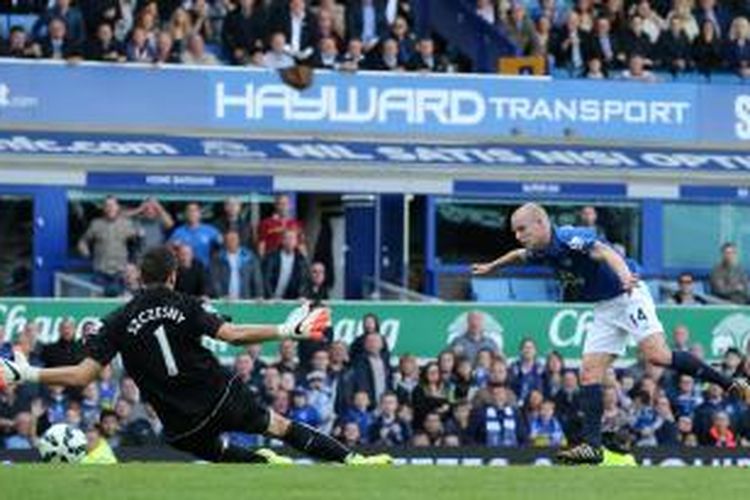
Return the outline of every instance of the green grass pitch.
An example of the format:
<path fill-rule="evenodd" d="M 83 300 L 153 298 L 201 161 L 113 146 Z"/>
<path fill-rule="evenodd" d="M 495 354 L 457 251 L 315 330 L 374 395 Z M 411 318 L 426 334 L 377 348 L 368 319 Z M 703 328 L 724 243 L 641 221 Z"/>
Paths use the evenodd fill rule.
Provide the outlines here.
<path fill-rule="evenodd" d="M 416 466 L 354 468 L 337 466 L 295 466 L 287 467 L 191 464 L 152 464 L 142 463 L 111 466 L 76 466 L 20 465 L 0 466 L 0 498 L 9 500 L 64 499 L 130 500 L 149 498 L 168 500 L 209 499 L 252 499 L 267 500 L 305 499 L 337 500 L 341 499 L 386 500 L 441 499 L 474 500 L 545 499 L 608 500 L 631 499 L 687 499 L 730 500 L 747 498 L 750 491 L 750 470 L 735 468 L 634 468 L 462 467 Z"/>

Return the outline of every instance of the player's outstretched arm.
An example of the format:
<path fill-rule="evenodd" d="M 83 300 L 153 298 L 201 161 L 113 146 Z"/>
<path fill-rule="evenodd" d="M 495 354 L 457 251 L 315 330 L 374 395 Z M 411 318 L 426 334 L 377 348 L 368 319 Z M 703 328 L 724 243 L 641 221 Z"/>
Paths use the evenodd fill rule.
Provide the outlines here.
<path fill-rule="evenodd" d="M 594 260 L 605 262 L 615 273 L 619 278 L 623 286 L 623 290 L 629 292 L 637 285 L 639 278 L 631 272 L 624 258 L 619 253 L 609 246 L 600 242 L 596 242 L 591 250 L 590 255 Z"/>
<path fill-rule="evenodd" d="M 500 268 L 511 265 L 522 264 L 526 262 L 526 257 L 527 253 L 526 249 L 520 248 L 511 251 L 488 263 L 477 263 L 472 265 L 472 273 L 476 275 L 482 275 L 487 274 L 497 268 Z"/>
<path fill-rule="evenodd" d="M 68 386 L 83 387 L 97 379 L 102 368 L 100 364 L 91 358 L 86 358 L 78 364 L 51 368 L 38 368 L 29 365 L 27 359 L 17 350 L 14 354 L 14 360 L 0 359 L 0 387 L 6 384 L 21 384 L 26 382 Z"/>
<path fill-rule="evenodd" d="M 215 336 L 219 339 L 235 345 L 244 345 L 291 338 L 297 340 L 309 339 L 318 340 L 322 339 L 324 330 L 330 325 L 330 310 L 326 308 L 311 308 L 309 303 L 305 303 L 291 312 L 284 323 L 276 325 L 265 324 L 238 324 L 226 323 L 222 325 Z"/>

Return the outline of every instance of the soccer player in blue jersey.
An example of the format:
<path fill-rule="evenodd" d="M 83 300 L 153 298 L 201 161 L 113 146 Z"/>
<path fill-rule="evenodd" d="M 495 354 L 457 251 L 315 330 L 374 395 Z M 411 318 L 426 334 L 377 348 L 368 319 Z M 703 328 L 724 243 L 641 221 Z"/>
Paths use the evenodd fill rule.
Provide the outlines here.
<path fill-rule="evenodd" d="M 545 209 L 533 202 L 522 206 L 513 213 L 511 221 L 513 232 L 523 248 L 513 250 L 491 262 L 472 265 L 472 273 L 481 275 L 509 265 L 528 263 L 550 266 L 558 272 L 573 274 L 582 285 L 580 300 L 593 303 L 593 322 L 584 341 L 581 371 L 581 404 L 584 415 L 583 442 L 557 454 L 561 461 L 572 464 L 600 464 L 604 459 L 601 430 L 603 408 L 602 385 L 605 374 L 617 355 L 623 355 L 631 336 L 636 341 L 647 361 L 719 385 L 731 393 L 745 400 L 750 400 L 750 384 L 743 378 L 731 379 L 687 352 L 672 352 L 666 344 L 663 327 L 657 316 L 654 303 L 646 285 L 638 278 L 636 262 L 622 256 L 590 228 L 552 225 Z"/>

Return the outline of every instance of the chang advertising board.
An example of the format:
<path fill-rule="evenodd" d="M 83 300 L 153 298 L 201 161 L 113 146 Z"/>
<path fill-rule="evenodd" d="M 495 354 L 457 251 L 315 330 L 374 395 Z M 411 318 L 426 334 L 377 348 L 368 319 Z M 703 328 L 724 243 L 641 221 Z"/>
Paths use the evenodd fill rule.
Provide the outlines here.
<path fill-rule="evenodd" d="M 555 349 L 566 358 L 573 360 L 580 358 L 582 345 L 592 320 L 592 312 L 588 306 L 567 304 L 549 305 L 512 304 L 508 305 L 464 304 L 424 304 L 365 302 L 332 302 L 334 339 L 349 343 L 362 333 L 362 319 L 365 314 L 374 313 L 379 317 L 382 333 L 393 354 L 398 355 L 409 353 L 424 358 L 436 357 L 451 341 L 465 332 L 468 311 L 476 310 L 482 315 L 485 332 L 507 356 L 514 358 L 523 339 L 529 337 L 535 340 L 542 354 Z M 9 339 L 14 339 L 29 321 L 38 326 L 38 338 L 41 343 L 55 342 L 60 322 L 67 316 L 76 320 L 79 337 L 96 330 L 99 320 L 121 303 L 109 300 L 48 300 L 0 299 L 0 323 Z M 677 325 L 686 325 L 692 333 L 692 342 L 700 344 L 708 358 L 718 359 L 728 347 L 735 347 L 746 353 L 750 347 L 750 308 L 730 307 L 659 307 L 659 315 L 667 330 L 671 331 Z M 274 323 L 282 321 L 294 303 L 216 302 L 217 308 L 237 322 Z M 207 340 L 207 345 L 227 362 L 238 350 L 216 340 Z M 264 352 L 270 356 L 275 355 L 276 346 L 269 344 Z M 634 354 L 631 349 L 628 359 Z"/>
<path fill-rule="evenodd" d="M 73 66 L 51 62 L 5 62 L 0 63 L 0 121 L 3 127 L 75 127 L 83 130 L 191 132 L 275 134 L 332 134 L 371 139 L 372 135 L 393 138 L 408 136 L 430 139 L 496 140 L 504 137 L 604 139 L 679 143 L 714 142 L 738 144 L 750 135 L 750 107 L 742 85 L 661 84 L 651 85 L 637 82 L 534 79 L 493 75 L 444 75 L 317 72 L 313 86 L 301 93 L 283 84 L 276 72 L 259 69 L 220 67 L 215 68 L 163 67 L 85 63 Z M 232 155 L 245 153 L 220 145 L 223 152 Z"/>

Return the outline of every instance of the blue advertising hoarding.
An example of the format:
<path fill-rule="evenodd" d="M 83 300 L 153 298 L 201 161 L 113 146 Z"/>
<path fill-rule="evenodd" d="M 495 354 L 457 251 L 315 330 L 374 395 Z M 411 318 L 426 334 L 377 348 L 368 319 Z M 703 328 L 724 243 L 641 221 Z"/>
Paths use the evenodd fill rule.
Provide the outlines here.
<path fill-rule="evenodd" d="M 314 86 L 301 93 L 283 84 L 275 72 L 260 69 L 120 66 L 88 63 L 73 66 L 53 63 L 0 63 L 0 127 L 59 126 L 117 131 L 222 132 L 257 134 L 345 134 L 351 137 L 388 137 L 455 138 L 467 141 L 518 137 L 602 139 L 683 143 L 707 142 L 738 145 L 750 139 L 750 88 L 744 86 L 689 84 L 656 84 L 513 78 L 490 75 L 435 75 L 360 73 L 355 75 L 325 72 L 316 73 Z"/>

